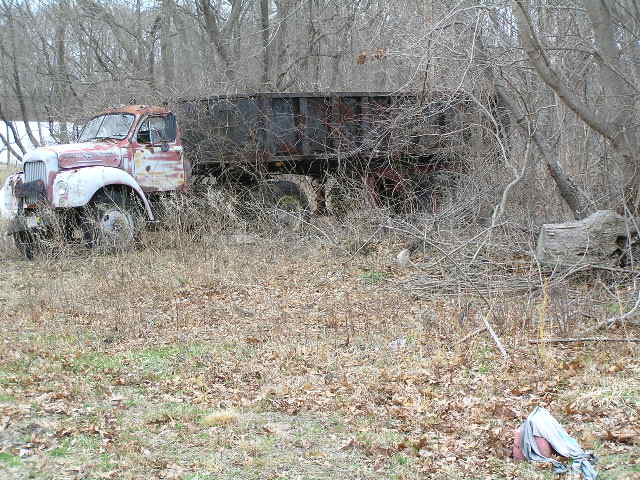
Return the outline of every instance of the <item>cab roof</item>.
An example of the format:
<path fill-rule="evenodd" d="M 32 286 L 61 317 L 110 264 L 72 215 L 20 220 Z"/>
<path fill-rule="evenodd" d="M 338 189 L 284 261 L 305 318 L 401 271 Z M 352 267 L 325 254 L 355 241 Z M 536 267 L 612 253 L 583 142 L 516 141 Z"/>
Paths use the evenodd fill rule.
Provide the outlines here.
<path fill-rule="evenodd" d="M 170 113 L 170 110 L 164 107 L 160 107 L 151 105 L 144 105 L 141 104 L 137 105 L 126 105 L 114 106 L 104 110 L 99 114 L 112 113 L 128 113 L 132 114 L 137 115 L 148 113 L 159 114 L 165 114 Z"/>

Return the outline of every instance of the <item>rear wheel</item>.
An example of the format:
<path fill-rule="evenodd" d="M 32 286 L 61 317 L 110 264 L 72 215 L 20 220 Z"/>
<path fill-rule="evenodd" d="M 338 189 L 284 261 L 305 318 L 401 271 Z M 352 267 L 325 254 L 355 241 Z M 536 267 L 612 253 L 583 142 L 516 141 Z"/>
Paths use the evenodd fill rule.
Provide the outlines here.
<path fill-rule="evenodd" d="M 81 226 L 86 247 L 109 251 L 121 251 L 131 249 L 136 243 L 143 223 L 143 210 L 135 194 L 126 192 L 111 192 L 100 194 L 87 206 L 82 217 Z"/>
<path fill-rule="evenodd" d="M 303 226 L 307 219 L 309 212 L 309 203 L 306 196 L 298 185 L 292 182 L 283 180 L 267 183 L 261 186 L 259 191 L 261 199 L 270 211 L 270 217 L 278 227 L 294 231 L 299 231 Z"/>

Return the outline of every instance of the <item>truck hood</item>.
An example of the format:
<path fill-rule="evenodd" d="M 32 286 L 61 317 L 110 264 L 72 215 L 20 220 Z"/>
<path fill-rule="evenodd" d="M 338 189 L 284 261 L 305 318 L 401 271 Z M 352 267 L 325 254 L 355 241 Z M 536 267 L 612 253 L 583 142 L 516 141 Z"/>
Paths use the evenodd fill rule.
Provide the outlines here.
<path fill-rule="evenodd" d="M 98 165 L 116 167 L 120 166 L 122 156 L 126 154 L 126 148 L 121 147 L 115 143 L 106 141 L 104 142 L 86 142 L 82 143 L 57 145 L 46 147 L 46 149 L 56 154 L 58 158 L 58 164 L 60 168 L 71 168 Z"/>

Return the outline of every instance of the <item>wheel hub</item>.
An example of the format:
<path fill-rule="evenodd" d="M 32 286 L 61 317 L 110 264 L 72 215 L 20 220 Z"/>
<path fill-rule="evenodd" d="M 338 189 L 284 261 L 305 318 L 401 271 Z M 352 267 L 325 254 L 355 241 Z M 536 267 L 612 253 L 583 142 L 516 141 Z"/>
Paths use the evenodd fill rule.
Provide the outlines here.
<path fill-rule="evenodd" d="M 107 246 L 119 246 L 124 247 L 129 245 L 133 242 L 135 234 L 134 229 L 134 223 L 133 219 L 129 213 L 123 210 L 114 207 L 103 212 L 98 223 L 98 228 L 103 241 Z"/>
<path fill-rule="evenodd" d="M 299 199 L 293 195 L 286 195 L 279 197 L 276 206 L 276 220 L 279 224 L 295 230 L 295 229 L 299 228 L 302 222 L 301 214 L 303 207 Z"/>

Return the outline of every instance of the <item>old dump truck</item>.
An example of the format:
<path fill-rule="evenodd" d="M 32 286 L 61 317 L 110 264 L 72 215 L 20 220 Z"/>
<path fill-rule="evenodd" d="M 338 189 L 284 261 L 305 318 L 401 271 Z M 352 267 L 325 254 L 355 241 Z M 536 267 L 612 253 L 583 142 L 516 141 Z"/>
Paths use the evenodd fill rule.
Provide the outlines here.
<path fill-rule="evenodd" d="M 427 179 L 433 172 L 458 169 L 456 151 L 464 144 L 475 140 L 472 125 L 477 125 L 478 110 L 464 94 L 439 94 L 425 99 L 414 94 L 370 93 L 295 94 L 261 93 L 178 101 L 161 107 L 133 105 L 110 108 L 87 121 L 76 143 L 38 148 L 25 155 L 22 171 L 9 177 L 2 191 L 2 208 L 10 218 L 9 232 L 22 254 L 31 257 L 39 239 L 51 234 L 54 222 L 63 234 L 90 247 L 114 245 L 125 247 L 133 243 L 143 223 L 157 221 L 157 203 L 168 194 L 188 191 L 198 184 L 240 185 L 269 192 L 267 196 L 273 204 L 294 213 L 307 209 L 311 203 L 299 185 L 290 179 L 293 174 L 312 180 L 316 197 L 312 203 L 318 213 L 326 212 L 327 178 L 360 178 L 374 201 L 405 196 L 414 190 L 407 179 Z"/>

